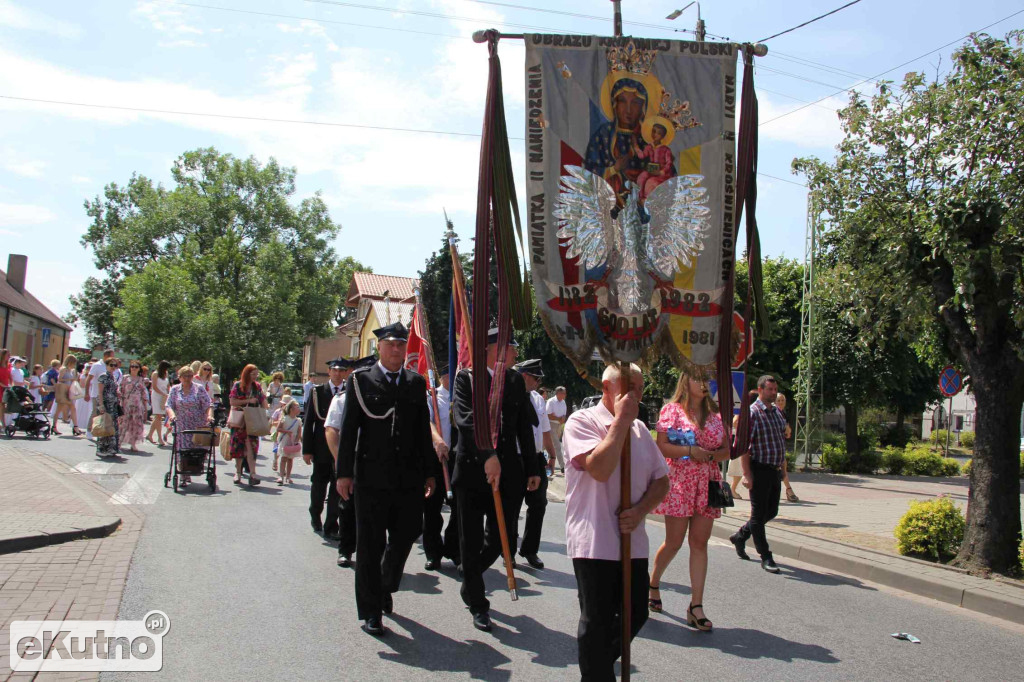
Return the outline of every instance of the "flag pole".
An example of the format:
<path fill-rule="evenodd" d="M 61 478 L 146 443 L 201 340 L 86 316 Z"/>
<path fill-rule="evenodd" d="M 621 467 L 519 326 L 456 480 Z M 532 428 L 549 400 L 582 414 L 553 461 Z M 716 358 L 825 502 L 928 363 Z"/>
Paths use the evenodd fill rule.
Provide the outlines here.
<path fill-rule="evenodd" d="M 429 328 L 418 288 L 414 292 L 416 300 L 415 308 L 416 312 L 416 317 L 419 327 L 416 334 L 421 338 L 422 351 L 425 355 L 428 374 L 428 387 L 432 403 L 435 426 L 439 434 L 444 437 L 440 418 L 439 407 L 433 378 L 436 373 L 429 333 Z M 451 502 L 453 495 L 446 460 L 442 464 L 442 469 L 447 499 Z"/>
<path fill-rule="evenodd" d="M 446 235 L 448 240 L 453 269 L 453 293 L 462 315 L 463 328 L 460 333 L 465 337 L 469 351 L 470 358 L 472 358 L 472 337 L 468 305 L 463 275 L 456 244 L 456 237 L 452 223 L 448 220 L 448 231 Z M 512 601 L 518 601 L 516 577 L 515 577 L 500 491 L 492 489 L 495 511 L 506 571 L 507 584 Z"/>

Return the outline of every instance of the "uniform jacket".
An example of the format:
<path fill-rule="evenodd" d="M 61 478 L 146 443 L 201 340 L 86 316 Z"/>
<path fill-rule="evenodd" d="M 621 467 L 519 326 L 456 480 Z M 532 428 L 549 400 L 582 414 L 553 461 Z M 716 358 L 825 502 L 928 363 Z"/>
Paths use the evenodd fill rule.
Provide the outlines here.
<path fill-rule="evenodd" d="M 339 449 L 337 477 L 354 478 L 357 487 L 383 489 L 415 489 L 420 495 L 426 479 L 434 477 L 438 461 L 432 445 L 427 404 L 426 382 L 420 375 L 408 370 L 401 369 L 397 388 L 390 385 L 378 363 L 371 368 L 354 371 L 347 381 Z M 384 419 L 376 419 L 364 413 L 363 405 L 372 415 L 385 415 L 393 406 L 396 412 Z M 356 381 L 362 398 L 362 406 L 356 392 Z"/>
<path fill-rule="evenodd" d="M 333 399 L 333 394 L 330 382 L 326 380 L 324 384 L 315 386 L 310 392 L 310 400 L 305 409 L 302 442 L 302 454 L 311 454 L 316 461 L 333 463 L 333 456 L 327 444 L 325 432 L 324 420 Z"/>
<path fill-rule="evenodd" d="M 508 481 L 512 486 L 525 488 L 526 478 L 541 475 L 541 468 L 534 444 L 533 425 L 537 423 L 537 417 L 526 390 L 524 381 L 520 374 L 507 368 L 502 399 L 501 424 L 496 452 L 500 459 L 502 481 Z M 462 370 L 456 376 L 452 401 L 453 423 L 458 435 L 452 484 L 469 487 L 487 487 L 483 463 L 496 451 L 492 450 L 480 451 L 475 447 L 472 375 L 469 370 Z M 488 372 L 487 385 L 489 391 L 491 378 Z"/>

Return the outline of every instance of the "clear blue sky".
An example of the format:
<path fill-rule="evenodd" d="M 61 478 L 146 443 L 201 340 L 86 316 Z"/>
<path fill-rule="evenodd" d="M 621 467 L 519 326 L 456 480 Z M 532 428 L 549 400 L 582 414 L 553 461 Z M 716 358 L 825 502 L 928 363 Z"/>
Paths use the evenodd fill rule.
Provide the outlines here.
<path fill-rule="evenodd" d="M 82 205 L 110 182 L 125 183 L 134 171 L 166 184 L 172 160 L 186 150 L 209 145 L 238 156 L 272 157 L 298 169 L 298 196 L 321 191 L 342 231 L 335 248 L 385 274 L 414 276 L 440 241 L 445 207 L 463 236 L 471 235 L 479 141 L 472 137 L 140 112 L 3 99 L 11 97 L 159 110 L 327 122 L 474 134 L 480 130 L 486 75 L 486 49 L 468 38 L 477 28 L 610 34 L 610 20 L 569 16 L 557 12 L 611 17 L 609 0 L 548 3 L 532 0 L 485 3 L 468 0 L 335 2 L 327 0 L 0 0 L 0 233 L 11 251 L 29 255 L 28 288 L 61 315 L 69 311 L 68 298 L 95 269 L 78 240 L 88 224 Z M 953 46 L 920 56 L 1023 9 L 1024 5 L 988 0 L 890 3 L 864 0 L 842 12 L 769 42 L 770 56 L 758 62 L 757 82 L 761 107 L 760 168 L 764 174 L 799 182 L 788 173 L 792 158 L 803 155 L 830 157 L 841 134 L 834 110 L 847 99 L 834 93 L 897 66 L 887 77 L 898 80 L 908 71 L 945 71 Z M 701 5 L 708 32 L 737 42 L 759 40 L 845 3 L 831 2 L 734 2 Z M 806 192 L 801 186 L 762 175 L 758 216 L 766 255 L 803 258 Z M 622 0 L 626 35 L 686 38 L 672 29 L 694 27 L 695 6 L 672 23 L 663 18 L 686 0 Z M 509 128 L 516 137 L 523 126 L 522 43 L 501 42 Z M 1022 13 L 988 29 L 997 36 L 1024 25 Z M 512 140 L 514 160 L 522 189 L 522 141 Z M 824 102 L 769 120 L 831 94 Z"/>

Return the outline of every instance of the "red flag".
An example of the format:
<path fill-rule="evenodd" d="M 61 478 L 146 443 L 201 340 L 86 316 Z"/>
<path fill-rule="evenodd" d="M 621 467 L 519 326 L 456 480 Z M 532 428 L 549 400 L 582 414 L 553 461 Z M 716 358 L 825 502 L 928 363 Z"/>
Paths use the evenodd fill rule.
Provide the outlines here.
<path fill-rule="evenodd" d="M 472 331 L 469 321 L 463 319 L 463 307 L 467 305 L 467 296 L 464 276 L 459 258 L 453 243 L 451 247 L 453 270 L 453 278 L 452 285 L 455 302 L 454 308 L 456 332 L 458 336 L 458 368 L 449 368 L 453 375 L 459 369 L 471 367 L 470 340 Z"/>
<path fill-rule="evenodd" d="M 405 368 L 426 376 L 428 369 L 427 354 L 424 340 L 426 336 L 423 331 L 418 310 L 414 309 L 413 315 L 410 325 L 409 337 L 407 345 L 407 352 L 405 364 Z"/>

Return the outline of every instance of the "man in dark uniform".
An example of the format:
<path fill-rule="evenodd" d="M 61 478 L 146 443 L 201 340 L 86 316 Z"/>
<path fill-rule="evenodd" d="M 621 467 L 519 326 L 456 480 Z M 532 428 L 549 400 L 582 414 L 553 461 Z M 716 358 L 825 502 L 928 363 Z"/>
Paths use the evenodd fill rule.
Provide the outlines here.
<path fill-rule="evenodd" d="M 463 369 L 456 377 L 453 396 L 453 416 L 459 438 L 452 483 L 457 501 L 463 579 L 461 595 L 473 616 L 474 628 L 490 631 L 489 602 L 485 596 L 483 573 L 501 554 L 502 550 L 492 491 L 500 491 L 510 549 L 517 545 L 518 517 L 525 491 L 534 491 L 540 485 L 540 469 L 535 448 L 532 428 L 536 415 L 527 395 L 522 377 L 509 367 L 505 372 L 501 411 L 501 419 L 497 449 L 479 450 L 475 447 L 472 371 Z M 515 345 L 499 349 L 497 345 L 497 329 L 492 329 L 488 339 L 487 367 L 475 371 L 488 371 L 487 382 L 489 391 L 490 377 L 500 352 L 505 354 L 507 363 L 514 359 Z"/>
<path fill-rule="evenodd" d="M 548 460 L 543 452 L 553 453 L 554 449 L 551 434 L 551 427 L 546 408 L 546 402 L 537 390 L 544 376 L 541 362 L 538 358 L 517 363 L 513 368 L 522 375 L 532 405 L 537 415 L 538 421 L 533 427 L 534 443 L 537 450 L 538 465 L 542 471 L 546 469 Z M 526 518 L 519 553 L 534 569 L 543 569 L 544 565 L 538 554 L 543 524 L 547 503 L 547 476 L 542 476 L 540 485 L 534 490 L 525 492 Z"/>
<path fill-rule="evenodd" d="M 425 379 L 414 372 L 403 369 L 409 331 L 399 322 L 376 330 L 380 360 L 372 368 L 356 371 L 347 381 L 338 458 L 337 491 L 346 502 L 355 494 L 357 536 L 355 590 L 358 615 L 364 631 L 375 636 L 383 636 L 382 613 L 391 614 L 393 607 L 392 594 L 398 589 L 408 555 L 422 528 L 424 499 L 433 493 L 437 459 L 431 443 Z"/>
<path fill-rule="evenodd" d="M 325 430 L 325 421 L 334 396 L 344 391 L 345 381 L 351 371 L 352 362 L 343 358 L 338 358 L 328 362 L 330 379 L 322 385 L 316 386 L 310 391 L 310 401 L 306 406 L 303 426 L 302 449 L 304 463 L 314 465 L 310 480 L 310 492 L 311 500 L 309 509 L 313 532 L 323 531 L 325 538 L 337 540 L 339 536 L 339 496 L 334 484 L 334 460 L 326 439 Z M 326 517 L 322 522 L 325 496 L 327 501 Z"/>
<path fill-rule="evenodd" d="M 338 516 L 339 524 L 339 537 L 337 566 L 345 568 L 352 567 L 351 555 L 355 552 L 357 534 L 354 497 L 347 500 L 339 500 Z M 337 459 L 346 393 L 343 389 L 339 394 L 335 395 L 332 401 L 325 420 L 325 437 L 333 458 L 334 471 L 337 471 Z M 351 371 L 363 368 L 370 368 L 378 362 L 376 356 L 372 355 L 350 362 Z M 330 487 L 337 493 L 336 485 L 333 481 Z"/>

